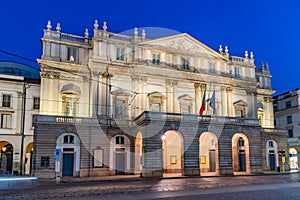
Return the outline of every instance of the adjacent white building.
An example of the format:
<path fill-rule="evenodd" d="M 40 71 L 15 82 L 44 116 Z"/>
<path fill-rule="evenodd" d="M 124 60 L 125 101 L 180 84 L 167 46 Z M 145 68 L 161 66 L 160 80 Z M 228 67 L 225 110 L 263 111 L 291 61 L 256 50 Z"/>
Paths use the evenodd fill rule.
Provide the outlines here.
<path fill-rule="evenodd" d="M 0 159 L 0 174 L 31 174 L 31 162 L 33 147 L 33 137 L 32 116 L 39 113 L 40 89 L 40 81 L 39 70 L 29 66 L 20 63 L 5 61 L 0 61 L 0 141 L 0 148 L 1 152 Z"/>

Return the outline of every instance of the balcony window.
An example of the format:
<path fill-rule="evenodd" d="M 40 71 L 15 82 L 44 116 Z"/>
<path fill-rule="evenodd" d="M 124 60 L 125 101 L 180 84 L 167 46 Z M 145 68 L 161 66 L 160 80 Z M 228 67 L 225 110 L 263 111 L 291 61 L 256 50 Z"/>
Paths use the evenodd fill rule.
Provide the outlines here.
<path fill-rule="evenodd" d="M 212 62 L 210 62 L 209 65 L 209 72 L 211 73 L 215 73 L 215 64 Z"/>
<path fill-rule="evenodd" d="M 125 101 L 123 100 L 116 100 L 115 103 L 115 118 L 118 119 L 122 119 L 124 116 L 124 109 Z"/>
<path fill-rule="evenodd" d="M 189 64 L 188 59 L 181 57 L 181 69 L 188 70 L 189 70 Z"/>
<path fill-rule="evenodd" d="M 160 54 L 158 53 L 153 53 L 152 56 L 152 64 L 157 65 L 161 64 L 160 63 Z"/>
<path fill-rule="evenodd" d="M 11 95 L 3 94 L 2 107 L 11 107 Z"/>
<path fill-rule="evenodd" d="M 116 48 L 116 60 L 123 61 L 124 61 L 124 55 L 125 49 L 123 48 L 118 48 L 120 47 Z"/>
<path fill-rule="evenodd" d="M 73 47 L 68 47 L 68 61 L 73 62 L 77 61 L 77 49 Z"/>
<path fill-rule="evenodd" d="M 240 69 L 237 67 L 235 67 L 234 70 L 234 74 L 235 78 L 240 78 Z"/>

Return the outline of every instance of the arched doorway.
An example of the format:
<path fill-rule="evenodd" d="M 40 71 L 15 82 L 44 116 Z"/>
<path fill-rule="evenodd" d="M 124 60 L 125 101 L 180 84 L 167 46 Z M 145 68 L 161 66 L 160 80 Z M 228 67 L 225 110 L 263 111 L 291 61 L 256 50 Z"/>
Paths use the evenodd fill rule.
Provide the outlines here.
<path fill-rule="evenodd" d="M 60 149 L 62 153 L 61 158 L 61 162 L 60 166 L 55 165 L 56 171 L 60 171 L 62 176 L 79 176 L 80 168 L 80 140 L 78 136 L 72 133 L 65 133 L 60 136 L 57 140 L 57 144 L 56 149 Z M 56 167 L 63 168 L 61 170 Z"/>
<path fill-rule="evenodd" d="M 278 149 L 277 144 L 274 140 L 269 140 L 268 142 L 267 140 L 266 147 L 266 152 L 267 166 L 268 166 L 270 171 L 276 171 L 277 167 L 278 166 L 279 166 L 278 160 L 278 156 L 277 149 Z"/>
<path fill-rule="evenodd" d="M 13 146 L 9 142 L 3 141 L 4 142 L 0 142 L 0 148 L 1 152 L 0 159 L 1 160 L 0 165 L 0 173 L 3 174 L 12 174 L 13 168 L 13 154 L 14 150 Z"/>
<path fill-rule="evenodd" d="M 26 175 L 30 175 L 32 170 L 32 160 L 33 146 L 33 142 L 32 142 L 28 144 L 26 148 L 25 158 L 24 165 L 24 169 L 25 169 L 24 171 Z"/>
<path fill-rule="evenodd" d="M 246 134 L 238 133 L 237 133 L 233 136 L 232 141 L 232 157 L 233 171 L 236 172 L 250 173 L 250 162 L 249 147 L 249 143 L 248 138 L 244 135 Z"/>
<path fill-rule="evenodd" d="M 115 172 L 115 175 L 122 175 L 130 172 L 130 141 L 127 136 L 123 135 L 115 135 L 111 140 L 111 152 L 110 163 L 111 169 L 112 167 Z"/>
<path fill-rule="evenodd" d="M 214 133 L 210 132 L 206 132 L 202 133 L 199 139 L 199 152 L 200 174 L 203 175 L 214 175 L 218 174 L 219 170 L 218 153 L 218 139 L 216 135 Z"/>
<path fill-rule="evenodd" d="M 174 173 L 182 175 L 183 169 L 183 152 L 184 148 L 183 143 L 184 143 L 182 135 L 179 132 L 175 131 L 168 131 L 162 136 L 162 140 L 163 160 L 163 172 L 166 173 Z"/>
<path fill-rule="evenodd" d="M 290 170 L 298 170 L 298 154 L 296 149 L 294 148 L 290 148 L 289 151 L 289 162 Z"/>
<path fill-rule="evenodd" d="M 142 159 L 143 161 L 142 156 L 143 156 L 142 151 L 143 147 L 142 149 L 142 136 L 141 132 L 139 132 L 136 137 L 135 144 L 135 172 L 136 174 L 141 173 L 142 169 L 142 164 L 143 166 Z"/>

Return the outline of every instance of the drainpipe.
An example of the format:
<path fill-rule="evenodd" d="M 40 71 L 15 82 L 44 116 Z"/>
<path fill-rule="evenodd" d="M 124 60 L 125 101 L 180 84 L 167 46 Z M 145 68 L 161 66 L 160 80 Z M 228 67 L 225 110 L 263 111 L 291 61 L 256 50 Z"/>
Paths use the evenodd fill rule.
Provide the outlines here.
<path fill-rule="evenodd" d="M 23 159 L 24 151 L 23 153 L 24 145 L 24 139 L 25 135 L 24 134 L 25 124 L 25 120 L 26 104 L 26 86 L 27 84 L 25 80 L 23 83 L 22 101 L 22 105 L 21 122 L 21 142 L 20 159 L 20 175 L 23 175 Z"/>

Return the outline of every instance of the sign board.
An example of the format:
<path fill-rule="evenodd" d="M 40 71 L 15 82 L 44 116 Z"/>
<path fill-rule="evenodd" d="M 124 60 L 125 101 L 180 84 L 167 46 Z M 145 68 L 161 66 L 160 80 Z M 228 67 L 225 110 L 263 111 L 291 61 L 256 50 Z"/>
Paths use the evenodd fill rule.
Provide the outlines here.
<path fill-rule="evenodd" d="M 55 149 L 54 154 L 54 161 L 56 162 L 60 162 L 61 150 L 62 149 Z"/>

